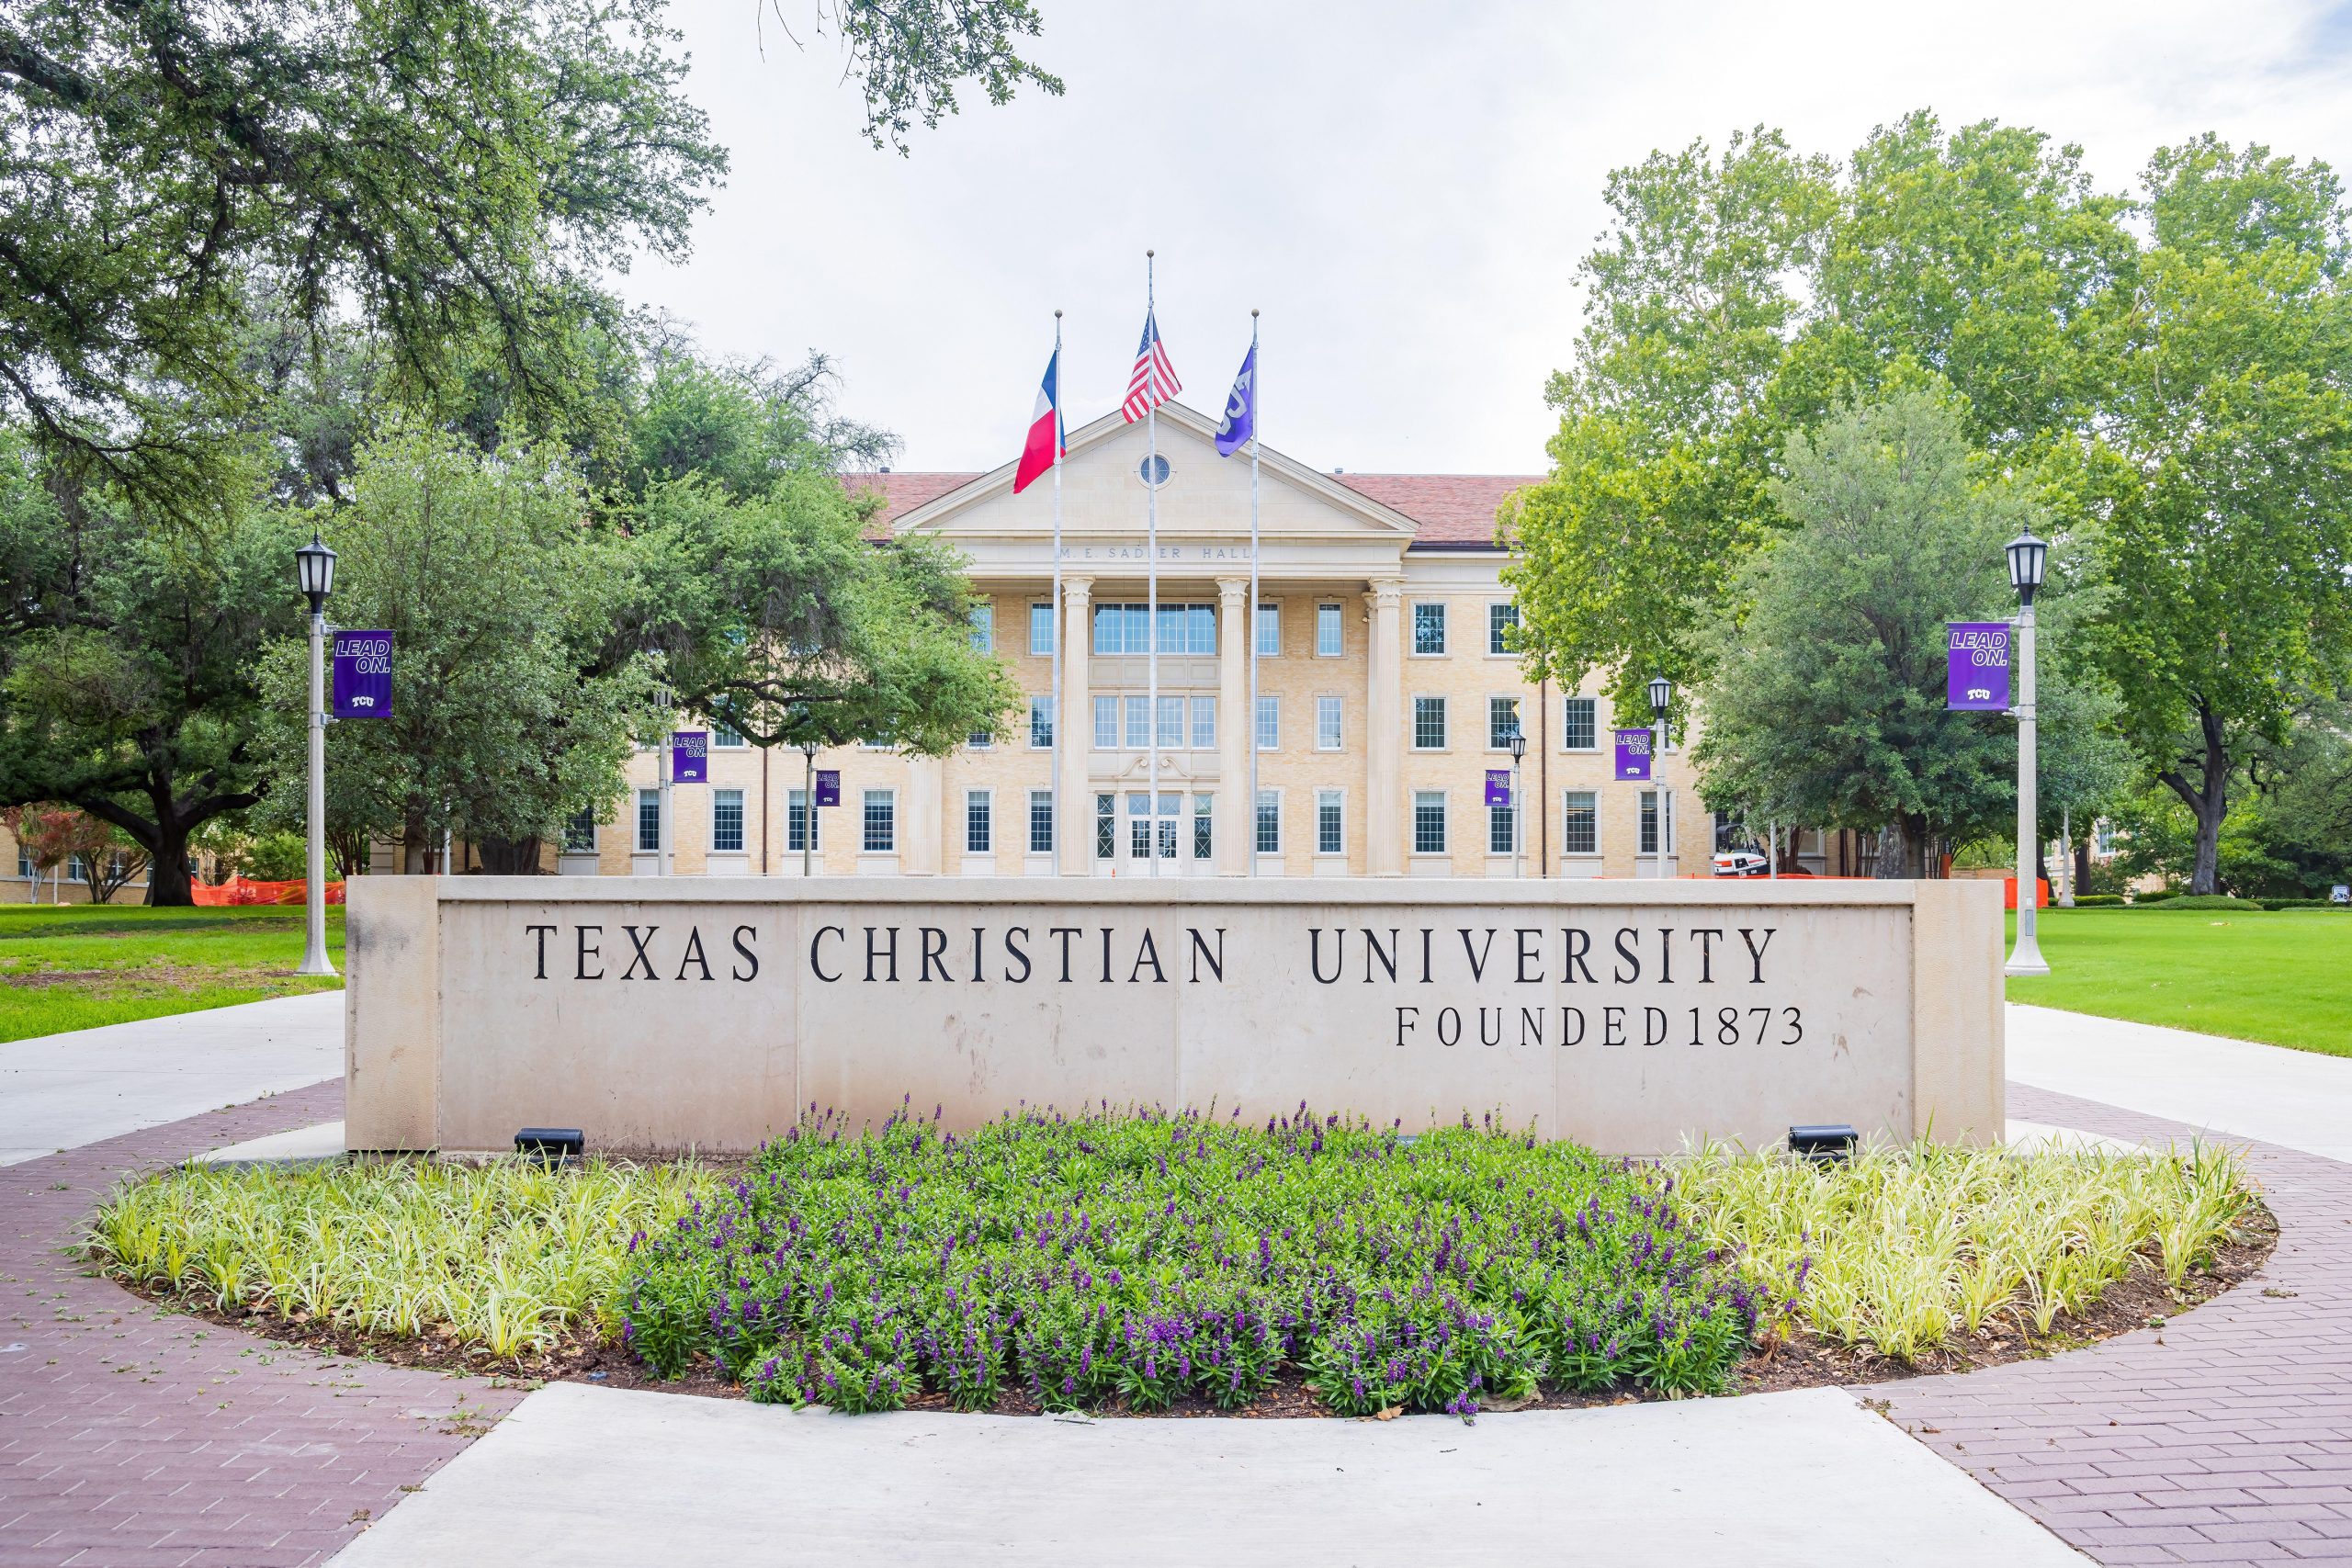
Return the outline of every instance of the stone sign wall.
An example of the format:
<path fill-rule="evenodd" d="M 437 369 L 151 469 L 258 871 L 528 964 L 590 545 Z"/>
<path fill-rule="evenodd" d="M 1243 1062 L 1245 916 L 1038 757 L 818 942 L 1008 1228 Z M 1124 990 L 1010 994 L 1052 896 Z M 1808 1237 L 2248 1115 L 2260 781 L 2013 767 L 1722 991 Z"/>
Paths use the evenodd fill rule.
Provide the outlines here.
<path fill-rule="evenodd" d="M 1845 1122 L 1894 1138 L 1997 1141 L 2003 1127 L 1999 887 L 1984 882 L 1347 882 L 823 878 L 800 881 L 364 877 L 349 887 L 347 1130 L 354 1149 L 504 1149 L 522 1125 L 579 1126 L 597 1148 L 741 1150 L 777 1134 L 809 1102 L 877 1121 L 905 1100 L 967 1127 L 1019 1105 L 1140 1102 L 1232 1107 L 1253 1118 L 1308 1105 L 1420 1126 L 1471 1112 L 1624 1153 L 1666 1153 L 1701 1136 L 1770 1143 L 1793 1122 Z"/>

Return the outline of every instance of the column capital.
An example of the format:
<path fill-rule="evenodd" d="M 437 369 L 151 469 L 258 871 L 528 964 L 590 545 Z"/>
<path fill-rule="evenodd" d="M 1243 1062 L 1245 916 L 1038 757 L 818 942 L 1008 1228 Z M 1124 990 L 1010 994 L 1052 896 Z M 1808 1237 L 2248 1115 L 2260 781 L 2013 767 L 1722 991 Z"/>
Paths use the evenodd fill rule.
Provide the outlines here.
<path fill-rule="evenodd" d="M 1367 604 L 1378 608 L 1394 606 L 1399 603 L 1404 590 L 1402 577 L 1380 577 L 1369 579 L 1367 590 L 1363 595 Z"/>
<path fill-rule="evenodd" d="M 1216 579 L 1221 601 L 1227 602 L 1246 602 L 1250 588 L 1250 579 L 1245 576 L 1221 576 Z"/>
<path fill-rule="evenodd" d="M 1065 574 L 1061 580 L 1061 592 L 1066 599 L 1083 602 L 1089 599 L 1093 580 L 1091 576 Z"/>

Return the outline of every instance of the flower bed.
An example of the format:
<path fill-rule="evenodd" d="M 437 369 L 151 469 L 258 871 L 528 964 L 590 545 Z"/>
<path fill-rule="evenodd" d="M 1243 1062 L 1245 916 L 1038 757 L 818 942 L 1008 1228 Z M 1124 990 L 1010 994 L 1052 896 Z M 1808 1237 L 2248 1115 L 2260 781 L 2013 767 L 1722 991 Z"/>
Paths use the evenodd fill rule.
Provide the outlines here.
<path fill-rule="evenodd" d="M 1324 1406 L 1345 1415 L 1403 1409 L 1472 1412 L 1483 1402 L 1526 1400 L 1543 1384 L 1589 1391 L 1623 1382 L 1669 1393 L 1721 1391 L 1761 1320 L 1781 1308 L 1772 1280 L 1755 1281 L 1696 1234 L 1666 1171 L 1465 1123 L 1416 1137 L 1301 1110 L 1256 1126 L 1199 1113 L 1027 1111 L 960 1136 L 908 1114 L 862 1136 L 813 1114 L 766 1150 L 729 1186 L 635 1249 L 626 1296 L 624 1339 L 656 1371 L 673 1373 L 708 1354 L 759 1398 L 864 1410 L 896 1408 L 928 1388 L 963 1407 L 987 1408 L 1015 1386 L 1046 1407 L 1162 1408 L 1189 1394 L 1228 1408 L 1249 1404 L 1285 1368 L 1297 1368 Z"/>

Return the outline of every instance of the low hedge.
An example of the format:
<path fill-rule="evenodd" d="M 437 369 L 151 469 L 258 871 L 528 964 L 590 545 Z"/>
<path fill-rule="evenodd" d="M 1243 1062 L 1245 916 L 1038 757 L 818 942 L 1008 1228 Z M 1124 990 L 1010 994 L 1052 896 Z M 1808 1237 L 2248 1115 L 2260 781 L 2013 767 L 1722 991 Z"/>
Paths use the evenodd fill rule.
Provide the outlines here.
<path fill-rule="evenodd" d="M 2193 911 L 2225 910 L 2242 912 L 2262 912 L 2266 906 L 2260 902 L 2224 895 L 2203 896 L 2192 895 L 2175 895 L 2161 899 L 2143 898 L 2142 903 L 2160 903 L 2165 908 Z"/>
<path fill-rule="evenodd" d="M 2290 898 L 2280 897 L 2254 900 L 2268 910 L 2308 909 L 2330 909 L 2352 912 L 2352 906 L 2324 898 Z"/>
<path fill-rule="evenodd" d="M 2073 900 L 2073 908 L 2105 908 L 2123 906 L 2127 901 L 2124 896 L 2113 894 L 2077 894 Z"/>

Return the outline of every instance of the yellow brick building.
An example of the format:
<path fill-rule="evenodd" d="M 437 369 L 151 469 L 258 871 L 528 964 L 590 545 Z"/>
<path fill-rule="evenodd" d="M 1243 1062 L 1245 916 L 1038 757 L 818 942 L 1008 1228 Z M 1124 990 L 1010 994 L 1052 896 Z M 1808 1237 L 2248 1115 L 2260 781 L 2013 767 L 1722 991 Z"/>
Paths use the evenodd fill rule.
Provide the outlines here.
<path fill-rule="evenodd" d="M 1257 705 L 1250 703 L 1250 462 L 1216 454 L 1213 420 L 1168 403 L 1157 417 L 1159 468 L 1148 464 L 1146 428 L 1112 414 L 1071 434 L 1060 478 L 1061 608 L 1054 606 L 1055 485 L 1049 478 L 1012 495 L 1012 464 L 985 474 L 887 473 L 853 479 L 884 497 L 881 526 L 943 537 L 962 550 L 987 605 L 974 632 L 1006 660 L 1028 701 L 1008 734 L 937 760 L 878 750 L 766 752 L 714 736 L 707 784 L 674 785 L 669 824 L 673 874 L 785 875 L 830 874 L 1510 876 L 1512 815 L 1484 805 L 1487 772 L 1511 765 L 1502 737 L 1515 717 L 1525 734 L 1518 864 L 1525 876 L 1704 874 L 1714 836 L 1680 749 L 1668 748 L 1657 785 L 1613 779 L 1610 713 L 1593 681 L 1576 693 L 1530 684 L 1500 643 L 1511 609 L 1492 534 L 1496 505 L 1535 477 L 1324 474 L 1270 449 L 1261 456 Z M 631 793 L 613 822 L 574 824 L 555 863 L 568 874 L 652 874 L 659 861 L 658 756 L 644 751 L 630 766 Z M 1155 708 L 1147 652 L 1147 510 L 1156 487 L 1161 643 Z M 803 846 L 805 780 L 811 768 L 839 772 L 841 804 L 816 811 L 816 844 Z M 1057 643 L 1065 649 L 1059 705 L 1054 700 Z"/>

